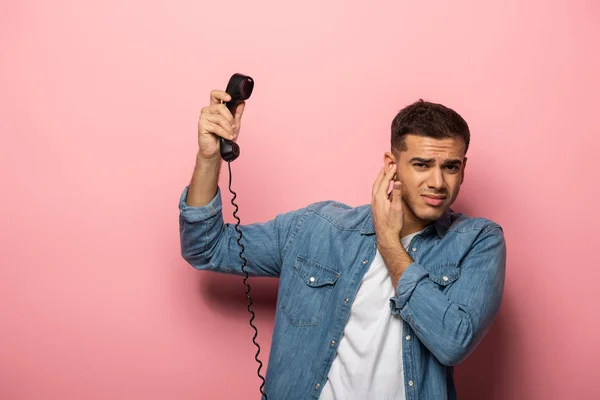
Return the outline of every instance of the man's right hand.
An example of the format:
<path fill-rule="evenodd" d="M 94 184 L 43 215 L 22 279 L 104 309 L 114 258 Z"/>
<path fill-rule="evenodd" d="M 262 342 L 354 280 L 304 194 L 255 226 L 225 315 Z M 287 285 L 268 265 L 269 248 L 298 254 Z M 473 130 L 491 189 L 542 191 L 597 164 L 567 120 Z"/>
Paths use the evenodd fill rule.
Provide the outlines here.
<path fill-rule="evenodd" d="M 198 157 L 208 160 L 213 160 L 220 156 L 220 141 L 219 137 L 234 141 L 238 139 L 241 123 L 241 119 L 245 106 L 245 102 L 241 102 L 236 108 L 234 116 L 222 102 L 226 102 L 231 100 L 231 96 L 224 91 L 218 90 L 213 90 L 210 94 L 210 105 L 202 108 L 198 124 L 198 144 L 199 146 Z"/>

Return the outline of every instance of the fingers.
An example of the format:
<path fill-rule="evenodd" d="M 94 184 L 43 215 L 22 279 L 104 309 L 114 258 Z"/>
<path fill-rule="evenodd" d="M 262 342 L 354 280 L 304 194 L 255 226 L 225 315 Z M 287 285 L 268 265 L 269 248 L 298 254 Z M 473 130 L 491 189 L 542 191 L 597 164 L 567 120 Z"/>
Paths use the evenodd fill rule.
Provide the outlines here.
<path fill-rule="evenodd" d="M 200 126 L 202 133 L 212 133 L 222 137 L 229 140 L 234 140 L 234 131 L 233 127 L 229 122 L 223 115 L 207 113 L 202 115 L 200 122 Z"/>
<path fill-rule="evenodd" d="M 233 126 L 233 118 L 230 113 L 220 110 L 217 111 L 219 112 L 205 114 L 205 118 L 212 122 L 218 123 L 227 129 Z"/>
<path fill-rule="evenodd" d="M 243 102 L 239 103 L 237 107 L 236 106 L 234 121 L 236 126 L 240 126 L 242 116 L 245 108 L 246 103 L 245 101 L 241 101 Z"/>
<path fill-rule="evenodd" d="M 231 96 L 224 91 L 218 90 L 212 90 L 210 97 L 210 103 L 211 105 L 202 109 L 202 113 L 208 113 L 219 114 L 226 118 L 229 124 L 233 125 L 235 121 L 233 116 L 229 109 L 221 102 L 226 102 L 231 100 Z"/>
<path fill-rule="evenodd" d="M 211 133 L 219 136 L 224 138 L 228 140 L 233 140 L 234 136 L 231 127 L 228 129 L 225 128 L 217 122 L 212 122 L 207 118 L 202 125 L 202 129 L 207 133 Z"/>
<path fill-rule="evenodd" d="M 205 107 L 201 110 L 201 119 L 207 119 L 214 123 L 218 123 L 224 128 L 228 130 L 233 128 L 234 122 L 234 118 L 231 113 L 224 104 L 218 104 Z"/>
<path fill-rule="evenodd" d="M 372 197 L 374 198 L 378 191 L 378 189 L 384 177 L 384 168 L 381 168 L 381 169 L 374 183 L 373 182 L 372 193 Z"/>
<path fill-rule="evenodd" d="M 221 103 L 231 101 L 231 96 L 227 92 L 220 90 L 213 90 L 210 94 L 210 106 L 206 107 L 202 109 L 202 113 L 218 113 L 224 116 L 229 122 L 232 125 L 240 126 L 242 116 L 246 105 L 245 101 L 240 102 L 236 108 L 234 115 L 230 112 L 228 108 Z"/>
<path fill-rule="evenodd" d="M 210 105 L 202 108 L 200 118 L 200 128 L 203 133 L 210 133 L 215 134 L 229 140 L 235 140 L 241 124 L 242 115 L 245 108 L 245 102 L 242 102 L 235 108 L 235 117 L 223 102 L 231 101 L 231 96 L 223 90 L 213 90 L 210 94 Z"/>
<path fill-rule="evenodd" d="M 226 92 L 221 90 L 212 90 L 210 94 L 210 104 L 212 105 L 221 104 L 223 101 L 226 102 L 231 100 L 231 96 Z"/>
<path fill-rule="evenodd" d="M 400 181 L 396 180 L 393 184 L 392 192 L 391 193 L 391 197 L 392 209 L 399 211 L 402 210 L 401 196 L 402 190 L 402 184 Z"/>
<path fill-rule="evenodd" d="M 396 172 L 396 164 L 393 164 L 391 168 L 385 173 L 379 184 L 377 191 L 380 195 L 388 197 L 387 196 L 388 190 L 391 182 Z"/>
<path fill-rule="evenodd" d="M 227 105 L 221 104 L 215 104 L 217 105 L 213 105 L 205 107 L 201 110 L 201 114 L 219 114 L 223 116 L 229 123 L 233 125 L 234 123 L 234 117 L 226 106 Z"/>

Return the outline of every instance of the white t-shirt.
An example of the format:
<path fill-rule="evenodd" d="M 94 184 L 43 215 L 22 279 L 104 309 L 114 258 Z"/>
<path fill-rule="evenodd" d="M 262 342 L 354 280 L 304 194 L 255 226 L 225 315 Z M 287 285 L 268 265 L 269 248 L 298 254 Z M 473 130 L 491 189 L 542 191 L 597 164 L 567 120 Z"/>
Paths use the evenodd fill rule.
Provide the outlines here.
<path fill-rule="evenodd" d="M 396 294 L 381 254 L 377 250 L 375 258 L 362 281 L 351 309 L 350 315 L 326 382 L 321 393 L 320 400 L 405 400 L 403 361 L 402 360 L 402 320 L 400 316 L 391 314 L 388 300 Z M 401 239 L 402 244 L 406 249 L 417 232 Z"/>

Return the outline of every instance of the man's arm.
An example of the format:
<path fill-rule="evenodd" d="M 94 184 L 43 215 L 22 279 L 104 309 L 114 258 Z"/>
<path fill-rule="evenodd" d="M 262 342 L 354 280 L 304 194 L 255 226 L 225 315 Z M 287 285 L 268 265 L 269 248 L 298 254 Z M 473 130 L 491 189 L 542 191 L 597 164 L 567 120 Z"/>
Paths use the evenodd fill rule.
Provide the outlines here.
<path fill-rule="evenodd" d="M 450 366 L 460 363 L 473 351 L 490 327 L 499 310 L 504 286 L 506 254 L 506 245 L 501 226 L 492 225 L 483 230 L 471 249 L 460 264 L 461 275 L 446 291 L 441 291 L 439 285 L 430 279 L 427 270 L 416 262 L 411 263 L 403 272 L 397 284 L 397 295 L 391 299 L 392 313 L 399 314 L 413 329 L 422 342 L 442 364 Z"/>
<path fill-rule="evenodd" d="M 237 241 L 239 236 L 234 225 L 223 223 L 221 192 L 218 188 L 215 196 L 206 205 L 199 207 L 193 207 L 188 205 L 185 200 L 190 190 L 186 187 L 181 196 L 179 204 L 180 214 L 179 221 L 180 241 L 182 257 L 196 269 L 242 275 L 241 267 L 242 261 L 239 255 L 241 250 Z M 278 277 L 280 273 L 284 251 L 291 241 L 296 228 L 303 217 L 305 209 L 300 209 L 286 213 L 280 214 L 270 221 L 238 226 L 243 235 L 241 241 L 244 248 L 243 256 L 246 260 L 246 269 L 250 276 L 265 276 Z"/>
<path fill-rule="evenodd" d="M 219 156 L 212 159 L 205 159 L 198 153 L 194 170 L 186 195 L 185 200 L 186 205 L 193 207 L 201 207 L 207 205 L 217 194 L 219 174 L 222 160 Z"/>
<path fill-rule="evenodd" d="M 397 287 L 399 281 L 404 271 L 414 262 L 402 245 L 399 239 L 392 240 L 384 238 L 380 240 L 378 236 L 377 241 L 378 248 L 384 260 L 394 288 Z"/>
<path fill-rule="evenodd" d="M 219 170 L 222 162 L 219 146 L 219 137 L 235 141 L 239 134 L 245 101 L 238 105 L 233 116 L 222 102 L 231 100 L 231 96 L 224 91 L 212 90 L 210 98 L 210 105 L 202 109 L 198 125 L 198 152 L 193 175 L 190 183 L 182 193 L 179 203 L 179 223 L 181 254 L 194 268 L 242 275 L 240 254 L 241 248 L 238 243 L 238 233 L 233 225 L 225 224 L 223 219 L 221 194 L 218 185 Z M 243 255 L 247 262 L 247 270 L 250 276 L 279 276 L 284 248 L 292 239 L 292 230 L 304 214 L 302 210 L 280 215 L 269 222 L 238 226 L 243 235 L 241 242 L 244 247 Z"/>

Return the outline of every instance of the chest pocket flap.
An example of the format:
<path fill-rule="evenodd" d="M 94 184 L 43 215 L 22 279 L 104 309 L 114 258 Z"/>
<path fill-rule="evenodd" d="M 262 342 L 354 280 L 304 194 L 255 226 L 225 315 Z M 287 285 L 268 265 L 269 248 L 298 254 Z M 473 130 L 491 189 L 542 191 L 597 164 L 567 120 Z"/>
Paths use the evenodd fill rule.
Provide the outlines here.
<path fill-rule="evenodd" d="M 294 265 L 295 271 L 305 284 L 311 287 L 318 287 L 335 284 L 340 275 L 339 273 L 313 260 L 308 259 L 302 256 L 298 256 Z"/>
<path fill-rule="evenodd" d="M 429 277 L 431 280 L 441 286 L 447 286 L 457 280 L 460 276 L 460 268 L 457 263 L 452 263 L 450 264 L 446 264 L 435 266 L 429 268 L 430 272 Z"/>

